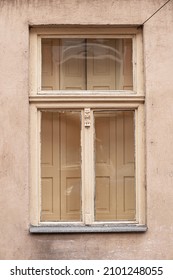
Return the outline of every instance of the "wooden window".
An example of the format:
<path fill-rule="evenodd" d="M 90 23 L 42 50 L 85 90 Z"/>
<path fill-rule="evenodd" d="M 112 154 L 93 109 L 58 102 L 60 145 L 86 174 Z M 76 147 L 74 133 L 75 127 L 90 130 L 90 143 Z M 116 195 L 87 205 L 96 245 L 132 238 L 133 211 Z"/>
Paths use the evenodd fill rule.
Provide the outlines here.
<path fill-rule="evenodd" d="M 41 86 L 42 90 L 114 90 L 133 89 L 132 57 L 132 38 L 122 39 L 79 39 L 74 38 L 70 39 L 41 39 L 42 63 L 42 75 Z"/>
<path fill-rule="evenodd" d="M 87 28 L 83 29 L 77 28 L 39 29 L 33 28 L 30 35 L 30 84 L 31 134 L 31 212 L 31 232 L 52 232 L 113 231 L 145 231 L 145 192 L 144 169 L 144 105 L 142 53 L 142 35 L 140 30 L 135 28 L 118 29 L 114 28 Z"/>
<path fill-rule="evenodd" d="M 42 112 L 41 127 L 41 201 L 41 221 L 81 221 L 81 162 L 80 139 L 80 113 L 74 112 Z"/>
<path fill-rule="evenodd" d="M 134 111 L 112 111 L 107 112 L 104 111 L 100 112 L 95 112 L 95 172 L 96 182 L 95 180 L 96 190 L 95 201 L 96 205 L 95 210 L 96 220 L 100 221 L 129 220 L 135 220 L 136 211 L 135 202 L 135 158 L 134 125 Z"/>

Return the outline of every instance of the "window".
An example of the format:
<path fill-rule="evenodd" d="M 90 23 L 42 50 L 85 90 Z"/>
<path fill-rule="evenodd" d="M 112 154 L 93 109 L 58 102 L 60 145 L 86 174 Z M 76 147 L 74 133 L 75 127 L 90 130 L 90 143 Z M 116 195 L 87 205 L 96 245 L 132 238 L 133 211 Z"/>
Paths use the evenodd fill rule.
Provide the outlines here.
<path fill-rule="evenodd" d="M 132 38 L 122 39 L 99 38 L 97 39 L 79 39 L 73 38 L 69 39 L 42 39 L 41 45 L 42 47 L 42 72 L 41 89 L 52 90 L 116 90 L 133 89 L 132 64 Z"/>
<path fill-rule="evenodd" d="M 57 28 L 51 29 L 32 28 L 30 36 L 30 84 L 31 164 L 30 172 L 31 182 L 31 227 L 30 232 L 93 232 L 146 231 L 145 212 L 144 150 L 144 104 L 142 54 L 142 36 L 141 31 L 135 28 L 84 28 Z"/>

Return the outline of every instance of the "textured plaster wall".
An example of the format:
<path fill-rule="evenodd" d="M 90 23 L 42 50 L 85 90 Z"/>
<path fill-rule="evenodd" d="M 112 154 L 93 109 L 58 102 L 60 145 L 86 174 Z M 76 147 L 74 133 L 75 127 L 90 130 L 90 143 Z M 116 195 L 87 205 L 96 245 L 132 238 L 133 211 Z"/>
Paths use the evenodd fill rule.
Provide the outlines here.
<path fill-rule="evenodd" d="M 54 24 L 69 25 L 73 24 L 82 25 L 126 25 L 141 24 L 157 10 L 167 0 L 27 0 L 0 0 L 0 224 L 0 259 L 173 259 L 173 128 L 173 80 L 172 76 L 173 62 L 173 0 L 172 0 L 162 9 L 148 21 L 144 25 L 144 50 L 146 101 L 146 167 L 147 205 L 147 221 L 148 229 L 147 233 L 85 234 L 71 234 L 31 235 L 28 230 L 29 226 L 29 109 L 28 97 L 29 25 L 45 25 Z"/>

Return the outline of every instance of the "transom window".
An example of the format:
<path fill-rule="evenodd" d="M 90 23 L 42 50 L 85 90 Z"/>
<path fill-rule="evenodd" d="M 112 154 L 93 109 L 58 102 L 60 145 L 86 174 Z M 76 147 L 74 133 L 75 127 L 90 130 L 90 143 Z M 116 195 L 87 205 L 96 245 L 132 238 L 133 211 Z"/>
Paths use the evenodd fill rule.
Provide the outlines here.
<path fill-rule="evenodd" d="M 137 29 L 106 29 L 59 29 L 31 29 L 30 91 L 31 129 L 31 232 L 58 232 L 122 231 L 145 231 L 145 194 L 144 171 L 144 110 L 143 106 L 144 100 L 142 70 L 142 41 L 141 32 Z"/>
<path fill-rule="evenodd" d="M 111 39 L 107 38 L 91 39 L 80 38 L 82 39 L 73 38 L 69 39 L 65 38 L 66 39 L 42 39 L 42 90 L 116 90 L 133 90 L 132 57 L 132 38 L 122 39 Z"/>

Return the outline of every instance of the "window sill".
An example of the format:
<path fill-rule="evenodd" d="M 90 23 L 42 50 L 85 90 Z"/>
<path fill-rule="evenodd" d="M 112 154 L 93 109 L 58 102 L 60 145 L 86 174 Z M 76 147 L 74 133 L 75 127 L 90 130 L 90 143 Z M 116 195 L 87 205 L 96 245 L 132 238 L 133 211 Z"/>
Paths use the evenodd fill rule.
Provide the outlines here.
<path fill-rule="evenodd" d="M 76 226 L 72 225 L 60 226 L 51 226 L 53 225 L 45 226 L 33 226 L 31 225 L 29 230 L 31 234 L 32 233 L 109 233 L 113 232 L 117 233 L 122 232 L 146 232 L 147 230 L 147 226 L 145 225 L 138 225 L 134 224 L 130 225 L 119 224 L 121 225 L 116 225 L 88 226 Z"/>

